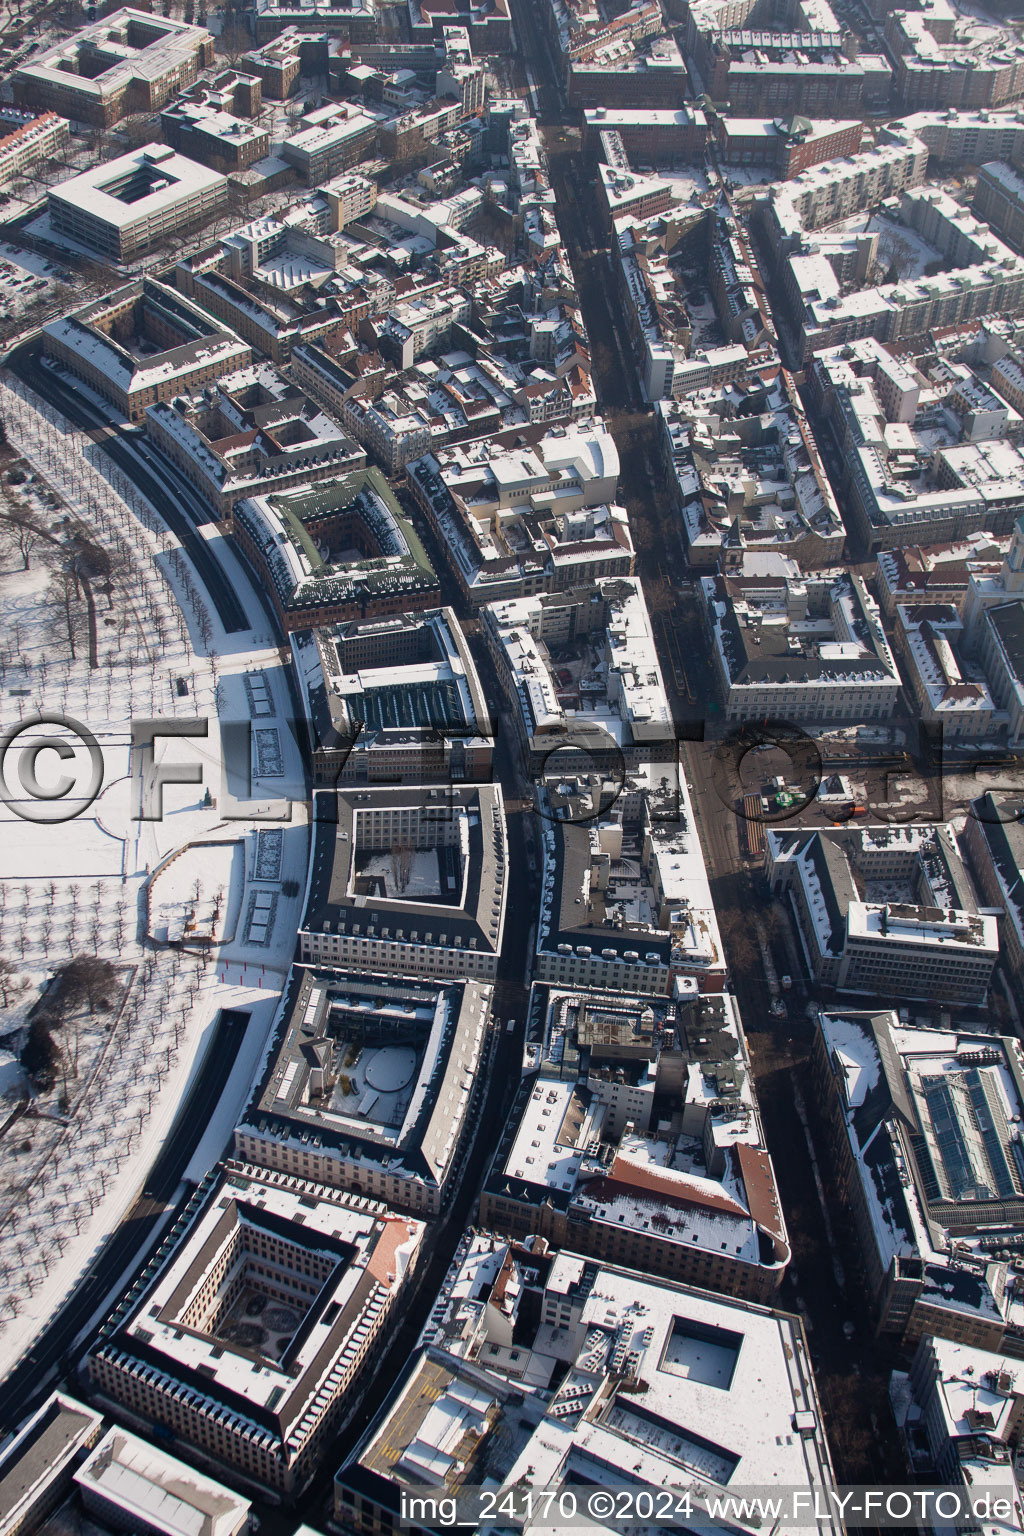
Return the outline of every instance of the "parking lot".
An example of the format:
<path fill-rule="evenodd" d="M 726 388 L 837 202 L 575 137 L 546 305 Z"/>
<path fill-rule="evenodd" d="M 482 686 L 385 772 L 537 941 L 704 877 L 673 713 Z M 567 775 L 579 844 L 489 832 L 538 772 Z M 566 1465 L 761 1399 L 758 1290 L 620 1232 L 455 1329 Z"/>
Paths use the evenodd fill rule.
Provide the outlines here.
<path fill-rule="evenodd" d="M 65 285 L 70 286 L 75 280 L 71 272 L 33 252 L 7 242 L 0 242 L 0 319 L 19 319 L 31 305 L 51 302 L 57 295 L 58 286 Z"/>

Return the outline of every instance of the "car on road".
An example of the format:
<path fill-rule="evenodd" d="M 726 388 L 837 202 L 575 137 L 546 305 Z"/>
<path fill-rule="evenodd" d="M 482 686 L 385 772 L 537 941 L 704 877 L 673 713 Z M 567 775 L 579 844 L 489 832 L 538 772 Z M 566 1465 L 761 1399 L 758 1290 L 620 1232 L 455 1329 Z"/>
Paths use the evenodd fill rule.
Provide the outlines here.
<path fill-rule="evenodd" d="M 787 1014 L 787 1009 L 784 1001 L 780 996 L 773 999 L 770 1005 L 770 1013 L 777 1018 L 785 1018 Z"/>

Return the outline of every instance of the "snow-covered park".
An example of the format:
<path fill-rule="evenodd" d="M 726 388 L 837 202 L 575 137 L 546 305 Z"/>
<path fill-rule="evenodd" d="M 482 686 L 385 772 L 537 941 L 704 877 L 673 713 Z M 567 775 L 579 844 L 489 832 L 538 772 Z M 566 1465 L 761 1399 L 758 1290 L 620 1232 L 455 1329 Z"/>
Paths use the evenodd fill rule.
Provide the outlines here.
<path fill-rule="evenodd" d="M 110 961 L 114 975 L 100 1007 L 81 1007 L 52 1032 L 59 1053 L 52 1086 L 0 1103 L 0 1370 L 9 1370 L 139 1193 L 222 1007 L 252 1007 L 252 1019 L 238 1062 L 190 1174 L 217 1158 L 244 1101 L 294 946 L 308 853 L 308 822 L 300 756 L 292 734 L 286 667 L 241 564 L 227 548 L 217 550 L 257 629 L 228 636 L 177 541 L 102 450 L 19 383 L 0 382 L 0 410 L 17 460 L 0 463 L 6 509 L 13 505 L 5 477 L 12 461 L 29 477 L 13 488 L 28 507 L 46 507 L 45 534 L 28 551 L 8 544 L 0 553 L 0 726 L 9 744 L 1 763 L 5 787 L 0 819 L 5 879 L 0 885 L 0 956 L 10 980 L 0 999 L 0 1041 L 20 1049 L 29 1017 L 55 974 L 76 955 Z M 205 722 L 204 734 L 155 738 L 148 767 L 170 777 L 159 790 L 163 812 L 146 820 L 132 724 Z M 74 535 L 108 552 L 107 579 L 88 594 L 68 592 L 66 547 Z M 30 781 L 32 772 L 45 795 L 65 775 L 74 785 L 60 800 L 40 801 Z M 58 723 L 33 723 L 39 713 L 77 721 L 88 738 Z M 29 819 L 59 806 L 77 813 L 58 822 Z M 230 721 L 233 771 L 223 772 L 224 729 Z M 101 779 L 94 799 L 81 788 L 94 769 Z M 237 765 L 249 724 L 250 763 Z"/>

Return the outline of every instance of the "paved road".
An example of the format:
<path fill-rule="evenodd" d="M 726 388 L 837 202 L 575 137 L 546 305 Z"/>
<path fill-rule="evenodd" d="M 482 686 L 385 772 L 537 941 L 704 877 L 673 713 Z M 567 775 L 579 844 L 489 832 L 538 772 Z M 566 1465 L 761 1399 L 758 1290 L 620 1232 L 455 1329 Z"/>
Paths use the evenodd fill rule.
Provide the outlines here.
<path fill-rule="evenodd" d="M 170 1204 L 223 1091 L 244 1038 L 248 1012 L 223 1012 L 194 1078 L 193 1085 L 179 1109 L 164 1148 L 154 1164 L 143 1195 L 104 1244 L 92 1266 L 48 1324 L 33 1350 L 0 1386 L 0 1429 L 7 1432 L 22 1420 L 53 1387 L 52 1373 L 70 1377 L 89 1340 L 75 1348 L 74 1341 L 97 1312 L 105 1312 L 116 1303 L 119 1283 L 126 1272 L 138 1273 L 152 1249 L 186 1203 L 188 1189 L 174 1205 Z"/>

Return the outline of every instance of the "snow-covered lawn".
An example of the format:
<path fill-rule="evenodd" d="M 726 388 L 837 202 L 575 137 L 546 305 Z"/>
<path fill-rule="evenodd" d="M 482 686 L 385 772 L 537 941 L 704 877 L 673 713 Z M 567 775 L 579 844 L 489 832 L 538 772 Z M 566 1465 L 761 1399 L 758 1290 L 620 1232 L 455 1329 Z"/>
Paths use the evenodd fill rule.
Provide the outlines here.
<path fill-rule="evenodd" d="M 2 381 L 0 403 L 10 440 L 40 477 L 29 493 L 60 498 L 66 507 L 50 514 L 57 529 L 67 508 L 114 559 L 111 599 L 96 593 L 96 666 L 81 638 L 71 658 L 64 612 L 54 604 L 38 546 L 26 572 L 17 553 L 0 560 L 0 727 L 7 732 L 42 710 L 71 716 L 94 735 L 103 763 L 99 796 L 69 821 L 44 826 L 23 817 L 25 746 L 43 733 L 76 741 L 60 728 L 33 726 L 19 736 L 2 768 L 20 803 L 0 805 L 4 879 L 0 886 L 0 950 L 27 985 L 0 1014 L 0 1034 L 18 1026 L 56 968 L 78 953 L 113 961 L 124 984 L 114 1009 L 81 1019 L 77 1067 L 62 1115 L 63 1070 L 51 1090 L 19 1108 L 0 1109 L 0 1374 L 22 1354 L 140 1191 L 222 1007 L 252 1007 L 259 1027 L 246 1044 L 202 1151 L 211 1161 L 220 1153 L 242 1103 L 293 952 L 308 854 L 308 822 L 300 756 L 289 725 L 291 706 L 284 660 L 265 634 L 224 635 L 196 572 L 170 532 L 100 449 L 20 385 Z M 162 817 L 140 821 L 140 791 L 132 757 L 131 726 L 141 719 L 206 723 L 206 735 L 156 741 L 153 765 L 202 775 L 198 782 L 164 784 Z M 222 726 L 251 727 L 251 785 L 223 775 Z M 215 941 L 194 950 L 153 944 L 149 934 L 182 929 L 187 906 Z M 77 778 L 89 752 L 78 740 L 70 760 L 40 752 L 36 770 L 44 788 L 62 773 Z M 265 629 L 266 621 L 240 561 L 228 554 L 231 581 Z M 147 935 L 147 890 L 159 868 L 153 889 Z M 246 673 L 259 674 L 259 690 L 246 686 Z"/>

